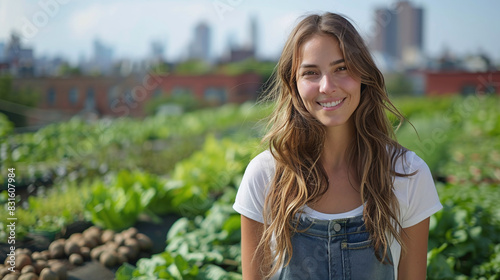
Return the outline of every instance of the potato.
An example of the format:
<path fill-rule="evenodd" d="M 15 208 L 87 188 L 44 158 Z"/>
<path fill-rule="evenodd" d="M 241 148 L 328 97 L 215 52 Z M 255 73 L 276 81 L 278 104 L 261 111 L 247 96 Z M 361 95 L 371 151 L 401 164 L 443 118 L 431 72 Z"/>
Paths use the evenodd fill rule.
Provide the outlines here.
<path fill-rule="evenodd" d="M 68 256 L 75 253 L 80 253 L 80 248 L 76 242 L 71 240 L 68 240 L 65 244 L 64 249 L 64 253 Z"/>
<path fill-rule="evenodd" d="M 34 272 L 30 272 L 28 273 L 23 274 L 17 279 L 20 280 L 38 280 L 39 278 Z"/>
<path fill-rule="evenodd" d="M 3 280 L 18 280 L 19 278 L 19 273 L 13 272 L 15 273 L 6 274 L 8 275 L 4 276 Z"/>
<path fill-rule="evenodd" d="M 20 254 L 16 256 L 16 269 L 18 270 L 22 270 L 25 266 L 33 264 L 30 256 L 24 253 L 20 253 Z"/>
<path fill-rule="evenodd" d="M 50 270 L 51 270 L 57 274 L 59 280 L 66 280 L 68 277 L 67 269 L 65 265 L 61 262 L 56 262 L 50 265 Z"/>
<path fill-rule="evenodd" d="M 100 244 L 101 242 L 101 237 L 102 231 L 98 227 L 92 226 L 83 232 L 83 234 L 84 238 L 91 239 L 95 240 L 97 244 Z"/>
<path fill-rule="evenodd" d="M 51 256 L 50 252 L 48 251 L 50 250 L 45 250 L 41 252 L 42 256 L 46 257 L 45 258 L 45 260 L 48 260 Z"/>
<path fill-rule="evenodd" d="M 79 243 L 80 247 L 85 247 L 94 248 L 99 245 L 98 244 L 97 240 L 91 237 L 85 237 L 81 240 L 83 241 L 81 245 Z"/>
<path fill-rule="evenodd" d="M 91 250 L 90 255 L 91 258 L 94 259 L 98 260 L 99 259 L 101 254 L 106 250 L 106 246 L 105 245 L 101 245 Z"/>
<path fill-rule="evenodd" d="M 106 251 L 101 254 L 99 259 L 100 263 L 107 267 L 112 267 L 116 265 L 117 263 L 117 256 L 112 252 Z"/>
<path fill-rule="evenodd" d="M 119 234 L 115 234 L 114 239 L 113 239 L 115 243 L 117 243 L 118 246 L 120 246 L 124 244 L 125 238 L 123 234 L 121 233 L 117 233 Z"/>
<path fill-rule="evenodd" d="M 26 254 L 29 255 L 33 252 L 27 248 L 17 248 L 15 251 L 16 255 L 22 254 Z"/>
<path fill-rule="evenodd" d="M 87 247 L 81 247 L 80 250 L 81 255 L 83 259 L 90 259 L 90 253 L 91 249 Z"/>
<path fill-rule="evenodd" d="M 140 250 L 144 251 L 148 251 L 152 249 L 153 243 L 151 239 L 147 236 L 145 234 L 139 233 L 136 236 L 137 241 L 138 241 L 140 248 Z"/>
<path fill-rule="evenodd" d="M 126 238 L 135 238 L 135 237 L 138 232 L 138 230 L 134 227 L 132 227 L 122 232 L 123 236 Z"/>
<path fill-rule="evenodd" d="M 43 269 L 48 267 L 48 265 L 47 261 L 43 260 L 37 260 L 34 264 L 33 266 L 35 267 L 35 272 L 38 274 L 40 274 Z"/>
<path fill-rule="evenodd" d="M 103 245 L 106 249 L 107 250 L 116 251 L 119 246 L 116 242 L 112 241 L 109 242 Z"/>
<path fill-rule="evenodd" d="M 118 249 L 118 256 L 124 256 L 128 259 L 126 260 L 132 260 L 136 258 L 137 256 L 133 250 L 133 249 L 127 246 L 120 246 Z"/>
<path fill-rule="evenodd" d="M 39 252 L 33 252 L 31 256 L 31 257 L 33 261 L 42 260 L 47 260 L 46 256 L 43 254 Z"/>
<path fill-rule="evenodd" d="M 71 235 L 68 240 L 74 241 L 76 242 L 82 239 L 83 239 L 83 234 L 81 233 L 75 233 Z"/>
<path fill-rule="evenodd" d="M 5 275 L 9 274 L 10 271 L 9 271 L 7 267 L 2 267 L 4 268 L 0 268 L 0 279 L 2 279 Z"/>
<path fill-rule="evenodd" d="M 129 261 L 127 257 L 125 255 L 118 253 L 117 254 L 117 264 L 120 265 Z"/>
<path fill-rule="evenodd" d="M 45 268 L 41 271 L 39 279 L 42 280 L 60 280 L 57 273 L 53 271 L 49 268 Z"/>
<path fill-rule="evenodd" d="M 115 233 L 114 231 L 110 230 L 106 230 L 102 233 L 101 237 L 101 241 L 102 243 L 106 243 L 112 240 L 113 240 Z"/>
<path fill-rule="evenodd" d="M 70 255 L 69 259 L 70 263 L 72 263 L 74 265 L 82 265 L 84 261 L 83 262 L 83 257 L 79 254 L 73 254 L 71 255 Z"/>
<path fill-rule="evenodd" d="M 22 268 L 21 273 L 26 274 L 24 273 L 34 272 L 36 271 L 34 266 L 32 265 L 26 265 L 26 266 Z"/>
<path fill-rule="evenodd" d="M 64 248 L 65 246 L 64 241 L 59 241 L 60 239 L 51 243 L 49 247 L 49 251 L 51 258 L 57 259 L 55 258 L 60 258 L 64 257 Z"/>

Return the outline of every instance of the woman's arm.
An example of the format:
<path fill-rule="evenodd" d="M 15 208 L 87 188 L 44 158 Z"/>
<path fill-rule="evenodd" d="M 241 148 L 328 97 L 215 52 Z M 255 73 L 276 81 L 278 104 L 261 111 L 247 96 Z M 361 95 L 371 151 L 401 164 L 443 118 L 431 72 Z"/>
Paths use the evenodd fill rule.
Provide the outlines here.
<path fill-rule="evenodd" d="M 262 258 L 258 255 L 254 258 L 255 253 L 256 255 L 256 250 L 261 238 L 263 230 L 263 224 L 261 223 L 241 215 L 241 243 L 242 261 L 242 265 L 243 279 L 248 280 L 260 280 L 265 278 L 261 275 L 260 262 Z"/>
<path fill-rule="evenodd" d="M 406 246 L 407 250 L 406 253 L 401 256 L 398 269 L 398 280 L 417 280 L 426 279 L 427 261 L 428 236 L 429 232 L 429 217 L 421 222 L 413 226 L 403 229 L 402 240 Z"/>

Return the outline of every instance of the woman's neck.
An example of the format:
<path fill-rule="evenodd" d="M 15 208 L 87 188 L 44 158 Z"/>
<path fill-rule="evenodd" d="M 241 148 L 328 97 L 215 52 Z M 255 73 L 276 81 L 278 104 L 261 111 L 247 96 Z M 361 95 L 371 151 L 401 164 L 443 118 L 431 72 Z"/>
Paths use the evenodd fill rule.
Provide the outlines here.
<path fill-rule="evenodd" d="M 347 167 L 348 156 L 347 153 L 348 147 L 350 147 L 354 138 L 355 130 L 354 124 L 351 119 L 349 122 L 341 126 L 331 127 L 327 129 L 327 131 L 322 157 L 322 162 L 326 170 L 334 170 Z"/>

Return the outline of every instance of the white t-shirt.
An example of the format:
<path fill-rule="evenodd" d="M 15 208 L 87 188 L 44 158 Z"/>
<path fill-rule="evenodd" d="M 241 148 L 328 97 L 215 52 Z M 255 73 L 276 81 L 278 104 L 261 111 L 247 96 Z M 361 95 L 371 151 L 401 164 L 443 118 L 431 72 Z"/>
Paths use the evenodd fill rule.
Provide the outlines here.
<path fill-rule="evenodd" d="M 404 174 L 408 174 L 418 170 L 415 175 L 407 177 L 395 177 L 394 184 L 395 193 L 399 202 L 400 212 L 400 218 L 399 222 L 403 228 L 407 228 L 417 224 L 442 209 L 430 170 L 425 162 L 413 152 L 410 151 L 405 154 L 406 159 L 403 167 L 400 157 L 396 165 L 396 171 Z M 274 175 L 275 169 L 275 161 L 270 151 L 266 150 L 254 158 L 248 165 L 239 188 L 233 208 L 239 213 L 258 222 L 263 223 L 263 209 L 268 187 Z M 334 214 L 327 214 L 318 212 L 306 206 L 304 208 L 305 214 L 317 219 L 330 220 L 361 215 L 363 210 L 363 204 L 359 207 L 346 213 Z M 401 245 L 391 237 L 392 242 L 390 248 L 394 265 L 396 280 L 401 251 Z"/>

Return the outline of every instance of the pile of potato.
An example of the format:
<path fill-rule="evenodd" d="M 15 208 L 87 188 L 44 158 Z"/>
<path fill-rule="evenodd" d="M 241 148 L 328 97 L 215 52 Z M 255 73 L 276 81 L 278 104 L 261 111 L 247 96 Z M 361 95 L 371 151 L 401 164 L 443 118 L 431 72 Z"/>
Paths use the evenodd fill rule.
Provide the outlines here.
<path fill-rule="evenodd" d="M 67 269 L 67 258 L 71 264 L 76 266 L 81 265 L 87 260 L 93 259 L 108 267 L 118 266 L 126 262 L 133 262 L 147 252 L 151 250 L 153 244 L 150 238 L 143 234 L 138 232 L 136 228 L 130 228 L 119 233 L 109 230 L 101 230 L 100 228 L 93 226 L 81 233 L 72 234 L 68 239 L 59 239 L 52 242 L 47 250 L 40 252 L 32 252 L 27 249 L 16 249 L 16 271 L 13 273 L 9 273 L 7 259 L 5 265 L 0 265 L 0 279 L 5 280 L 65 280 L 68 278 Z"/>

